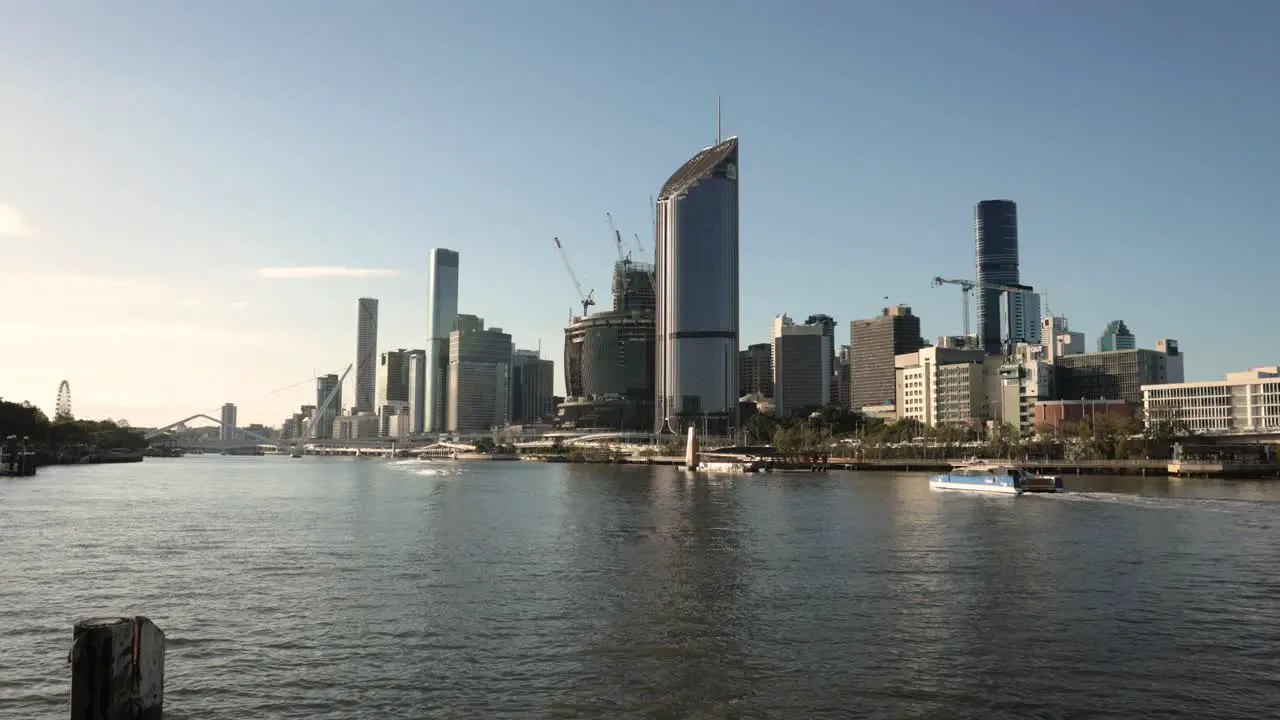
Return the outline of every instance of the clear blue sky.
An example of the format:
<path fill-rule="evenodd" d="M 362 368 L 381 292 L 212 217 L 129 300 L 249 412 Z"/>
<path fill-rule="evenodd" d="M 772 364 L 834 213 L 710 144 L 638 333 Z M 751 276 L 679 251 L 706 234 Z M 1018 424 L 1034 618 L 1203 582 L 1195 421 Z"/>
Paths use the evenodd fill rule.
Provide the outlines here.
<path fill-rule="evenodd" d="M 1176 0 L 787 2 L 464 2 L 276 0 L 88 2 L 0 0 L 0 277 L 6 301 L 0 311 L 0 396 L 52 408 L 59 380 L 70 380 L 77 414 L 157 424 L 234 400 L 243 420 L 274 424 L 314 393 L 307 385 L 265 394 L 353 361 L 357 296 L 381 298 L 380 349 L 424 345 L 427 249 L 440 245 L 461 251 L 460 307 L 512 332 L 519 347 L 541 346 L 560 365 L 564 323 L 577 298 L 551 242 L 558 234 L 585 282 L 605 298 L 613 250 L 604 212 L 652 251 L 649 198 L 681 162 L 714 139 L 716 94 L 724 97 L 724 131 L 741 139 L 742 343 L 764 341 L 773 315 L 827 312 L 841 321 L 877 315 L 885 297 L 914 306 L 928 337 L 960 331 L 959 290 L 929 287 L 931 276 L 973 276 L 972 205 L 985 197 L 1019 202 L 1023 281 L 1048 292 L 1050 306 L 1093 344 L 1107 320 L 1123 318 L 1145 348 L 1162 336 L 1181 340 L 1190 379 L 1211 379 L 1228 370 L 1280 362 L 1277 333 L 1280 128 L 1280 2 L 1239 0 L 1220 4 Z M 395 270 L 395 277 L 261 278 L 259 269 L 315 266 Z"/>

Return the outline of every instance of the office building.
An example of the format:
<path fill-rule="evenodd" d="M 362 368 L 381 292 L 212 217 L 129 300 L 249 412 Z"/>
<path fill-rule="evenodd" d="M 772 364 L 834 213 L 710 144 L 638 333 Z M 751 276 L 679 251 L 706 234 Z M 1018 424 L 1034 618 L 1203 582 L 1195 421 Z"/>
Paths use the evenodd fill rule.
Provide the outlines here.
<path fill-rule="evenodd" d="M 412 350 L 409 354 L 409 398 L 410 416 L 408 433 L 415 436 L 424 433 L 426 416 L 425 407 L 426 395 L 427 361 L 425 350 Z"/>
<path fill-rule="evenodd" d="M 912 314 L 910 306 L 896 305 L 884 309 L 879 317 L 852 321 L 850 325 L 850 371 L 852 382 L 852 407 L 894 405 L 896 383 L 895 360 L 897 356 L 915 352 L 923 347 L 920 329 L 920 318 Z"/>
<path fill-rule="evenodd" d="M 515 350 L 513 353 L 510 380 L 510 400 L 509 423 L 522 425 L 540 423 L 555 416 L 555 407 L 553 403 L 554 365 L 553 361 L 540 358 L 539 352 L 534 350 Z"/>
<path fill-rule="evenodd" d="M 456 251 L 438 248 L 431 250 L 428 273 L 428 319 L 424 397 L 424 432 L 441 433 L 446 427 L 446 418 L 450 339 L 450 333 L 454 331 L 457 318 L 459 271 L 459 255 Z"/>
<path fill-rule="evenodd" d="M 1173 363 L 1165 352 L 1147 349 L 1130 349 L 1062 356 L 1055 361 L 1058 399 L 1067 400 L 1109 399 L 1122 400 L 1135 405 L 1142 402 L 1142 386 L 1183 382 L 1182 370 L 1183 364 L 1180 351 Z"/>
<path fill-rule="evenodd" d="M 333 438 L 334 421 L 341 414 L 342 406 L 341 398 L 342 394 L 340 378 L 337 374 L 328 374 L 317 378 L 316 387 L 316 409 L 311 428 L 311 439 L 329 439 Z M 332 398 L 326 408 L 325 403 L 332 394 Z M 318 412 L 321 407 L 325 407 L 324 413 Z"/>
<path fill-rule="evenodd" d="M 1188 383 L 1184 382 L 1143 385 L 1141 389 L 1143 417 L 1149 428 L 1165 423 L 1175 423 L 1182 429 L 1205 435 L 1223 435 L 1257 433 L 1275 433 L 1280 431 L 1280 366 L 1266 366 L 1227 374 L 1223 380 Z"/>
<path fill-rule="evenodd" d="M 1001 295 L 1000 307 L 1001 311 L 1005 354 L 1009 354 L 1018 343 L 1026 343 L 1035 344 L 1041 342 L 1041 332 L 1042 328 L 1040 295 L 1034 292 L 1032 286 L 1018 286 L 1020 292 L 1006 291 Z"/>
<path fill-rule="evenodd" d="M 1097 342 L 1097 352 L 1107 352 L 1119 350 L 1131 350 L 1136 348 L 1136 338 L 1129 330 L 1123 320 L 1113 320 L 1107 324 Z"/>
<path fill-rule="evenodd" d="M 657 199 L 656 264 L 656 429 L 683 435 L 686 427 L 693 426 L 710 435 L 733 435 L 738 425 L 739 276 L 738 139 L 734 137 L 699 152 L 676 171 L 663 186 Z"/>
<path fill-rule="evenodd" d="M 353 413 L 373 413 L 375 404 L 375 393 L 376 356 L 378 324 L 378 312 L 379 300 L 372 298 L 359 298 L 358 303 L 357 334 L 357 352 L 355 372 L 355 398 Z"/>
<path fill-rule="evenodd" d="M 746 349 L 739 352 L 739 392 L 742 397 L 750 396 L 759 399 L 773 398 L 772 343 L 759 343 L 750 345 Z"/>
<path fill-rule="evenodd" d="M 381 353 L 377 371 L 377 395 L 379 407 L 391 402 L 403 403 L 407 406 L 410 401 L 410 351 L 405 349 L 392 350 Z"/>
<path fill-rule="evenodd" d="M 837 385 L 838 407 L 843 410 L 848 411 L 852 410 L 851 349 L 849 345 L 842 345 L 837 356 Z"/>
<path fill-rule="evenodd" d="M 470 433 L 483 432 L 507 423 L 510 403 L 510 369 L 514 350 L 510 335 L 497 328 L 453 331 L 449 337 L 448 393 L 446 425 L 450 433 Z M 483 328 L 483 320 L 477 324 Z"/>
<path fill-rule="evenodd" d="M 980 422 L 992 418 L 991 390 L 996 386 L 993 367 L 998 367 L 999 360 L 980 349 L 924 347 L 915 351 L 899 354 L 894 357 L 896 418 L 912 419 L 930 426 Z"/>
<path fill-rule="evenodd" d="M 480 332 L 484 330 L 484 320 L 476 315 L 459 313 L 456 317 L 455 323 L 453 329 L 465 333 Z"/>
<path fill-rule="evenodd" d="M 573 427 L 627 430 L 652 430 L 654 424 L 655 320 L 652 311 L 604 312 L 577 318 L 566 328 L 564 357 L 566 397 L 559 407 L 558 417 L 562 423 Z"/>
<path fill-rule="evenodd" d="M 237 439 L 237 408 L 235 404 L 231 403 L 226 403 L 222 406 L 221 413 L 221 420 L 219 436 L 220 440 L 225 441 L 232 441 Z"/>
<path fill-rule="evenodd" d="M 837 371 L 836 351 L 838 347 L 836 340 L 836 330 L 838 323 L 834 318 L 826 314 L 812 314 L 805 321 L 805 325 L 815 325 L 821 327 L 831 349 L 831 357 L 829 365 L 832 376 L 829 382 L 830 395 L 825 404 L 833 407 L 838 406 L 838 380 L 835 376 Z"/>
<path fill-rule="evenodd" d="M 1003 328 L 1000 307 L 1002 291 L 990 285 L 1017 285 L 1019 281 L 1019 257 L 1017 207 L 1012 200 L 983 200 L 974 207 L 974 228 L 976 251 L 976 307 L 977 333 L 984 350 L 990 354 L 1002 353 Z"/>
<path fill-rule="evenodd" d="M 1056 428 L 1069 423 L 1097 422 L 1104 419 L 1111 422 L 1122 422 L 1132 417 L 1133 413 L 1130 403 L 1117 399 L 1096 399 L 1080 400 L 1043 400 L 1037 403 L 1032 410 L 1033 417 L 1032 424 L 1035 429 L 1040 430 Z"/>
<path fill-rule="evenodd" d="M 1047 349 L 1046 361 L 1052 363 L 1060 356 L 1085 353 L 1085 337 L 1083 333 L 1070 331 L 1067 318 L 1062 316 L 1052 316 L 1041 319 L 1041 336 L 1040 341 Z"/>
<path fill-rule="evenodd" d="M 334 419 L 331 437 L 336 440 L 368 440 L 387 435 L 379 432 L 380 416 L 370 412 L 347 415 L 340 415 Z"/>
<path fill-rule="evenodd" d="M 796 417 L 825 406 L 830 399 L 831 363 L 830 338 L 821 324 L 796 325 L 786 314 L 776 316 L 771 329 L 771 346 L 774 398 L 774 414 L 778 417 Z"/>

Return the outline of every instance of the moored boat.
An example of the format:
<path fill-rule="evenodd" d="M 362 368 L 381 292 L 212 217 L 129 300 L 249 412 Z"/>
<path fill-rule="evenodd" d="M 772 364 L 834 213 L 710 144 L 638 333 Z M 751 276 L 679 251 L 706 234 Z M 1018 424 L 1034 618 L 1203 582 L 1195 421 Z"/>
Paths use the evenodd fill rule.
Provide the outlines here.
<path fill-rule="evenodd" d="M 1012 464 L 977 461 L 955 465 L 949 472 L 929 477 L 930 488 L 1019 495 L 1025 492 L 1058 492 L 1063 489 L 1062 478 L 1057 476 L 1039 475 L 1028 472 Z"/>

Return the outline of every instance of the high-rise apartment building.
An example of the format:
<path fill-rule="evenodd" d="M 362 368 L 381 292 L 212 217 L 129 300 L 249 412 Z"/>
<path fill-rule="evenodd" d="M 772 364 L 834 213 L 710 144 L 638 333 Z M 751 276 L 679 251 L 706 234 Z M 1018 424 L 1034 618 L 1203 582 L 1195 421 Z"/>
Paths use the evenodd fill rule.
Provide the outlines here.
<path fill-rule="evenodd" d="M 1113 320 L 1107 324 L 1097 342 L 1098 352 L 1106 352 L 1118 350 L 1130 350 L 1136 348 L 1136 338 L 1129 330 L 1123 320 Z"/>
<path fill-rule="evenodd" d="M 826 405 L 830 399 L 831 367 L 830 339 L 823 324 L 796 325 L 784 314 L 776 317 L 771 330 L 771 346 L 775 415 L 780 418 L 796 416 Z"/>
<path fill-rule="evenodd" d="M 317 378 L 316 391 L 316 411 L 311 428 L 310 437 L 316 439 L 329 439 L 333 437 L 334 425 L 337 416 L 341 414 L 341 382 L 338 374 L 328 374 Z M 325 402 L 333 393 L 333 398 L 323 413 L 319 413 L 319 408 L 324 407 Z"/>
<path fill-rule="evenodd" d="M 828 339 L 828 343 L 831 350 L 831 358 L 829 365 L 832 377 L 829 383 L 830 391 L 830 396 L 825 403 L 834 407 L 839 405 L 838 390 L 838 379 L 835 375 L 838 367 L 836 352 L 838 348 L 836 341 L 837 320 L 829 315 L 820 313 L 808 316 L 804 325 L 816 325 L 822 327 L 824 336 Z"/>
<path fill-rule="evenodd" d="M 357 334 L 357 345 L 355 395 L 353 413 L 370 413 L 374 411 L 375 399 L 375 380 L 377 358 L 376 354 L 378 323 L 378 312 L 379 300 L 372 298 L 359 298 L 358 303 Z"/>
<path fill-rule="evenodd" d="M 428 317 L 424 397 L 424 432 L 437 433 L 444 431 L 446 426 L 450 333 L 454 331 L 457 318 L 459 271 L 459 255 L 456 251 L 438 248 L 431 250 L 428 274 Z"/>
<path fill-rule="evenodd" d="M 759 343 L 750 345 L 745 350 L 739 351 L 739 392 L 741 396 L 757 396 L 761 398 L 773 398 L 772 343 Z"/>
<path fill-rule="evenodd" d="M 983 200 L 974 207 L 974 228 L 976 251 L 976 289 L 977 333 L 983 349 L 990 354 L 1001 353 L 1004 332 L 1000 308 L 1002 291 L 987 285 L 1017 285 L 1019 281 L 1019 259 L 1017 206 L 1012 200 Z"/>
<path fill-rule="evenodd" d="M 850 325 L 850 371 L 852 382 L 852 407 L 856 410 L 866 406 L 891 405 L 895 404 L 895 356 L 916 352 L 923 346 L 919 317 L 912 314 L 910 306 L 895 305 L 884 309 L 879 317 L 852 321 Z"/>
<path fill-rule="evenodd" d="M 424 431 L 426 414 L 425 410 L 427 369 L 426 350 L 411 350 L 409 356 L 409 376 L 408 383 L 410 415 L 408 433 L 412 435 L 421 435 Z"/>
<path fill-rule="evenodd" d="M 510 406 L 510 371 L 513 351 L 512 338 L 498 327 L 486 330 L 454 331 L 449 336 L 450 344 L 448 374 L 449 381 L 446 423 L 450 433 L 467 433 L 482 432 L 507 423 Z"/>
<path fill-rule="evenodd" d="M 662 187 L 656 203 L 656 357 L 655 428 L 680 434 L 690 425 L 713 435 L 731 435 L 738 426 L 739 249 L 738 140 L 735 136 L 699 152 L 676 171 Z"/>
<path fill-rule="evenodd" d="M 231 403 L 226 403 L 222 406 L 221 413 L 221 420 L 219 436 L 221 441 L 231 441 L 236 439 L 237 419 L 237 408 L 235 404 Z"/>
<path fill-rule="evenodd" d="M 850 345 L 842 345 L 839 350 L 837 357 L 837 394 L 838 398 L 837 407 L 843 410 L 847 411 L 852 409 L 852 399 L 851 350 Z"/>
<path fill-rule="evenodd" d="M 510 400 L 509 421 L 513 424 L 528 424 L 541 422 L 553 416 L 555 412 L 555 407 L 553 402 L 554 364 L 551 360 L 541 359 L 538 350 L 516 350 L 513 352 L 510 379 Z"/>

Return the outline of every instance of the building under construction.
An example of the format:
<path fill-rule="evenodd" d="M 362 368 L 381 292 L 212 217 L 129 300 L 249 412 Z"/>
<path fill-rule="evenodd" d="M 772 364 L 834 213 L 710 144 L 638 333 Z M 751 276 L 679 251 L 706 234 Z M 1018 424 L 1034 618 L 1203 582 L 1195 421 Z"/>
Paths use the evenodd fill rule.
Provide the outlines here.
<path fill-rule="evenodd" d="M 615 264 L 613 276 L 613 310 L 576 317 L 565 331 L 565 368 L 566 398 L 559 408 L 558 419 L 564 425 L 582 428 L 647 431 L 653 426 L 655 326 L 654 265 L 634 262 L 627 259 Z"/>

